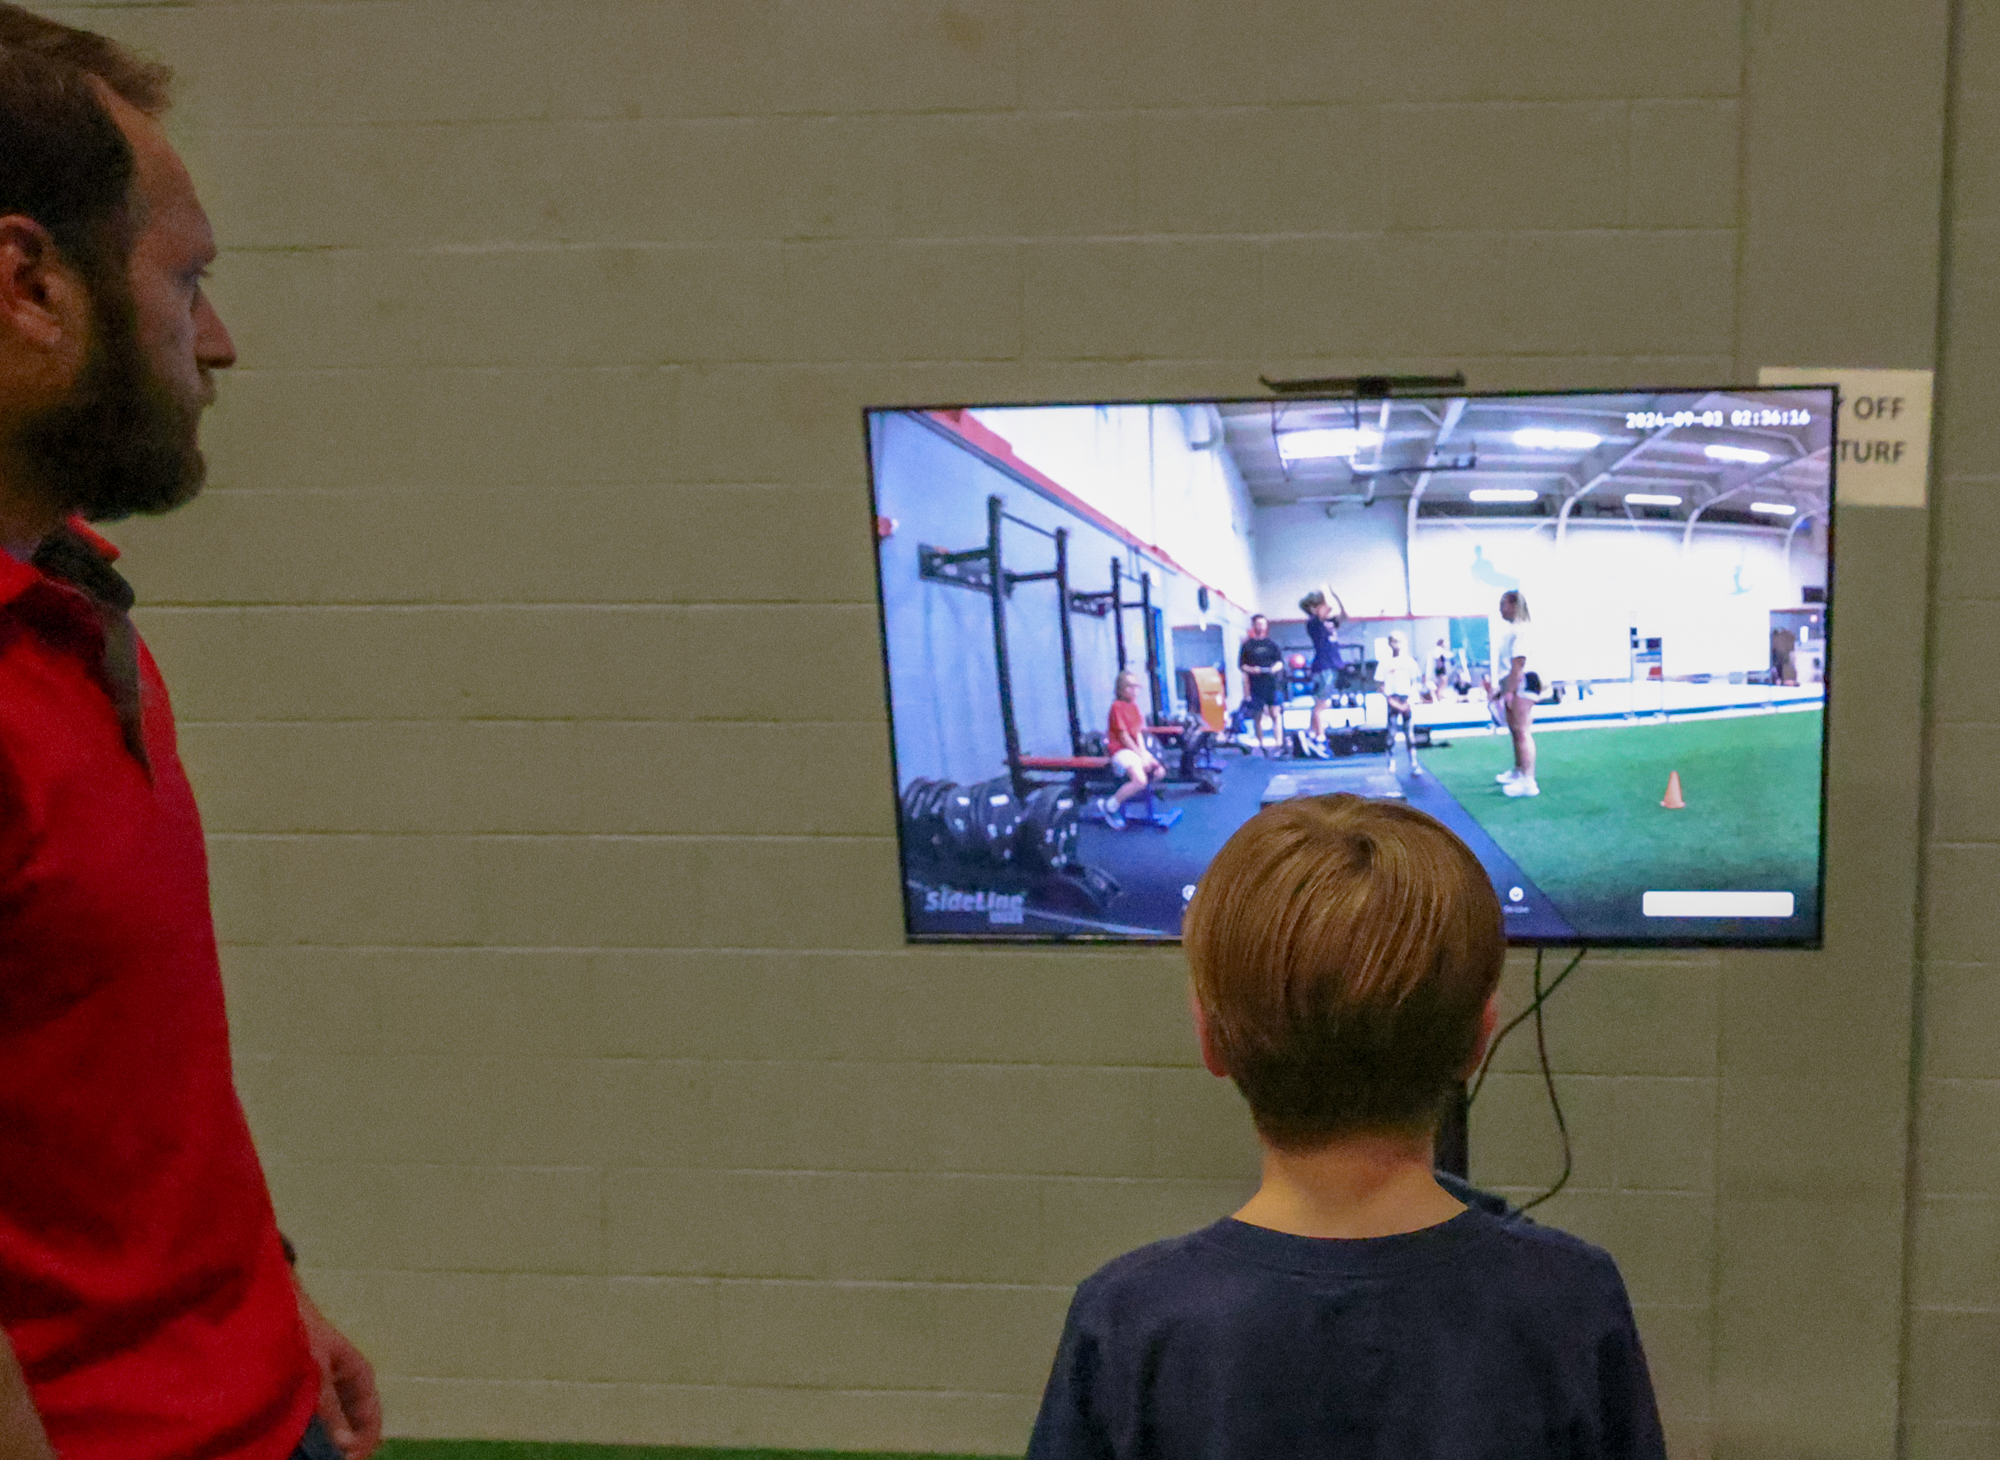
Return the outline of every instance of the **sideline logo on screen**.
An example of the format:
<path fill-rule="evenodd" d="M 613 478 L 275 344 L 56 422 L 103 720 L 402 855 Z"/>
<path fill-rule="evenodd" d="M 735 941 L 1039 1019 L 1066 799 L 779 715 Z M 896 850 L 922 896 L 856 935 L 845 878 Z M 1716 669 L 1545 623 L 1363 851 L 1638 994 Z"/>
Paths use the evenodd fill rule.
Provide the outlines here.
<path fill-rule="evenodd" d="M 985 913 L 991 925 L 1020 925 L 1024 923 L 1026 893 L 1007 894 L 984 891 L 967 891 L 949 887 L 927 887 L 923 889 L 925 897 L 924 911 L 935 913 Z"/>

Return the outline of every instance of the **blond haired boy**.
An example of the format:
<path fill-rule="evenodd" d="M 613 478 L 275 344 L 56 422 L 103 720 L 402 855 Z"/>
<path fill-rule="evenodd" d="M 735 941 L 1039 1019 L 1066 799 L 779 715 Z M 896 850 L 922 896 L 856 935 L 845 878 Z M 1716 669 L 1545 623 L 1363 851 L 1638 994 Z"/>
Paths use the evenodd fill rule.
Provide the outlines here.
<path fill-rule="evenodd" d="M 1092 1456 L 1267 1460 L 1291 1456 L 1464 1460 L 1662 1460 L 1664 1447 L 1650 1382 L 1623 1282 L 1610 1256 L 1573 1236 L 1464 1205 L 1437 1182 L 1432 1165 L 1435 1126 L 1445 1095 L 1476 1064 L 1492 1034 L 1505 939 L 1499 905 L 1480 863 L 1442 824 L 1405 804 L 1329 796 L 1280 802 L 1243 825 L 1215 858 L 1188 907 L 1184 925 L 1198 1043 L 1207 1069 L 1239 1085 L 1264 1150 L 1262 1185 L 1232 1218 L 1117 1258 L 1078 1287 L 1028 1451 L 1031 1460 Z"/>

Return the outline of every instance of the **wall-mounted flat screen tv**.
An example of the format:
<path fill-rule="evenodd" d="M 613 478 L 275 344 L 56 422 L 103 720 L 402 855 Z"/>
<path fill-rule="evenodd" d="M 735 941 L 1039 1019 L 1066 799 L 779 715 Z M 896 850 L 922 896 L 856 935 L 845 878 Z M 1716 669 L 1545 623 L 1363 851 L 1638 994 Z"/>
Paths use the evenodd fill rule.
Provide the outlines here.
<path fill-rule="evenodd" d="M 866 412 L 907 930 L 913 940 L 1175 939 L 1195 883 L 1225 838 L 1279 799 L 1341 792 L 1400 800 L 1438 816 L 1472 847 L 1492 876 L 1517 944 L 1814 946 L 1821 937 L 1824 717 L 1830 667 L 1834 389 L 1797 387 L 885 408 Z"/>

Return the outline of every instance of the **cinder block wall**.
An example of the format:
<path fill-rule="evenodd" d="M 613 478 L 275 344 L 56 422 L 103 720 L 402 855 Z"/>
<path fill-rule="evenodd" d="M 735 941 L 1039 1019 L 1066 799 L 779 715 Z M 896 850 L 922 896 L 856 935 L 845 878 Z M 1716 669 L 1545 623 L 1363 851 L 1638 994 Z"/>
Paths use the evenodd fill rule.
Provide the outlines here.
<path fill-rule="evenodd" d="M 2000 910 L 1992 893 L 2000 873 L 2000 696 L 1983 663 L 2000 621 L 2000 434 L 1996 434 L 1995 364 L 2000 361 L 2000 302 L 1994 286 L 2000 251 L 2000 17 L 1989 4 L 1956 6 L 1942 344 L 1942 371 L 1933 556 L 1925 850 L 1925 916 L 1919 1004 L 1920 1048 L 1910 1286 L 1912 1312 L 1906 1404 L 1910 1456 L 1944 1460 L 2000 1454 L 2000 1036 Z"/>
<path fill-rule="evenodd" d="M 243 353 L 209 425 L 212 487 L 180 515 L 118 527 L 206 814 L 244 1098 L 314 1291 L 376 1358 L 395 1434 L 1008 1452 L 1022 1444 L 1071 1284 L 1117 1250 L 1212 1219 L 1248 1191 L 1256 1156 L 1233 1094 L 1194 1065 L 1175 953 L 909 950 L 902 947 L 858 412 L 865 403 L 1254 391 L 1256 375 L 1465 368 L 1477 388 L 1714 383 L 1767 363 L 1928 364 L 1921 356 L 1767 359 L 1771 312 L 1824 310 L 1814 260 L 1770 256 L 1824 121 L 1798 105 L 1825 77 L 1761 83 L 1758 56 L 1810 31 L 1842 67 L 1899 75 L 1868 22 L 1898 20 L 1921 78 L 1942 40 L 1909 21 L 1943 3 L 1386 0 L 867 0 L 199 0 L 55 10 L 159 53 L 185 80 L 175 126 L 224 245 L 213 289 Z M 1829 1405 L 1735 1357 L 1823 1253 L 1782 1254 L 1761 1289 L 1718 1206 L 1719 1166 L 1765 1137 L 1728 1116 L 1727 1076 L 1820 1079 L 1810 1031 L 1741 1023 L 1776 968 L 1812 987 L 1811 961 L 1594 957 L 1552 1008 L 1553 1051 L 1578 1153 L 1572 1188 L 1547 1211 L 1620 1257 L 1638 1305 L 1677 1456 L 1880 1453 L 1896 1419 L 1895 1345 L 1846 1354 L 1840 1318 L 1802 1309 L 1798 1359 L 1844 1389 Z M 1993 1382 L 1952 1378 L 1968 1331 L 1994 1355 L 1991 1099 L 1983 902 L 1932 913 L 1934 1038 L 1926 1142 L 1973 1151 L 1953 1169 L 1928 1163 L 1916 1374 L 1931 1417 L 1993 1419 Z M 1938 766 L 1984 766 L 1980 591 L 1982 434 L 1972 382 L 1956 385 L 1941 619 L 1961 669 L 1939 680 Z M 1524 1039 L 1489 1088 L 1475 1123 L 1476 1175 L 1520 1193 L 1553 1179 L 1557 1151 Z M 1904 1020 L 1862 1091 L 1885 1102 L 1892 1190 L 1855 1220 L 1875 1266 L 1855 1280 L 1897 1312 Z M 1846 163 L 1915 182 L 1911 239 L 1920 276 L 1936 213 L 1924 82 Z M 1859 331 L 1930 340 L 1932 292 L 1858 291 Z M 1983 361 L 1972 245 L 1960 231 L 1961 360 Z M 1907 868 L 1868 881 L 1894 924 L 1913 895 Z M 1936 813 L 1937 865 L 1979 824 Z M 1852 753 L 1896 768 L 1911 751 L 1881 734 Z"/>

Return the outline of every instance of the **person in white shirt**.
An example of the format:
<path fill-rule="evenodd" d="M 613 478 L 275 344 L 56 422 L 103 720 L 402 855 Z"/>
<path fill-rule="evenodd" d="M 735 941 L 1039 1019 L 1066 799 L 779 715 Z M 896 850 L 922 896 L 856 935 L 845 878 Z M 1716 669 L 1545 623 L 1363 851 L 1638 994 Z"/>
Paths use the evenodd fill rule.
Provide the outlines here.
<path fill-rule="evenodd" d="M 1388 656 L 1377 665 L 1376 678 L 1387 700 L 1389 740 L 1388 750 L 1392 766 L 1395 734 L 1400 724 L 1409 754 L 1411 774 L 1421 775 L 1422 771 L 1415 759 L 1412 726 L 1412 701 L 1422 682 L 1422 671 L 1415 658 L 1405 652 L 1402 634 L 1393 632 L 1387 636 Z"/>
<path fill-rule="evenodd" d="M 1498 637 L 1493 660 L 1493 672 L 1500 676 L 1497 686 L 1490 677 L 1486 685 L 1496 721 L 1507 726 L 1513 741 L 1515 767 L 1496 776 L 1508 798 L 1540 795 L 1536 775 L 1536 747 L 1531 731 L 1534 709 L 1540 689 L 1540 677 L 1528 668 L 1532 652 L 1532 631 L 1528 606 L 1521 592 L 1509 589 L 1499 600 L 1499 613 L 1507 625 Z"/>

